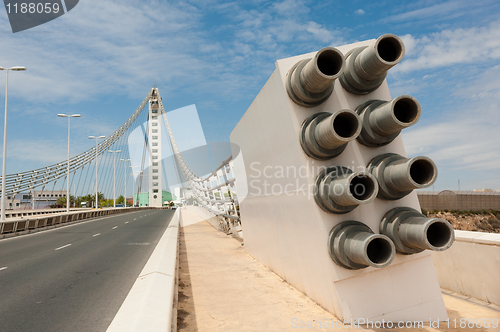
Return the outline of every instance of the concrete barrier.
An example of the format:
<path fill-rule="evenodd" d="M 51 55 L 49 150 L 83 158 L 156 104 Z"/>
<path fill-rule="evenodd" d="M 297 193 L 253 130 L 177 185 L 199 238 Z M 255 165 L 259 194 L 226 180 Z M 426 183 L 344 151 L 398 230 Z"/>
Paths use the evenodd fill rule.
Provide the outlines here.
<path fill-rule="evenodd" d="M 185 208 L 190 211 L 196 214 L 208 222 L 214 227 L 219 230 L 219 221 L 216 215 L 213 213 L 202 207 L 198 206 L 186 206 Z"/>
<path fill-rule="evenodd" d="M 176 291 L 177 279 L 178 257 L 178 241 L 180 210 L 178 209 L 173 217 L 151 256 L 140 274 L 112 322 L 106 332 L 145 331 L 151 332 L 160 331 L 175 331 L 177 315 L 173 309 L 175 305 L 174 300 Z"/>
<path fill-rule="evenodd" d="M 6 218 L 14 218 L 27 217 L 36 215 L 55 214 L 65 213 L 66 212 L 66 208 L 61 208 L 59 209 L 43 209 L 21 210 L 7 210 L 6 213 Z M 72 208 L 71 207 L 70 212 L 79 211 L 89 211 L 92 209 L 90 208 Z"/>
<path fill-rule="evenodd" d="M 465 231 L 455 231 L 455 241 L 451 248 L 446 251 L 440 252 L 432 252 L 432 257 L 438 278 L 441 287 L 464 295 L 473 297 L 493 304 L 500 305 L 500 284 L 497 277 L 500 276 L 500 234 Z"/>
<path fill-rule="evenodd" d="M 30 233 L 44 227 L 52 226 L 56 227 L 56 225 L 102 216 L 137 211 L 143 209 L 162 209 L 164 208 L 135 207 L 133 208 L 112 208 L 99 210 L 71 211 L 68 215 L 65 211 L 58 214 L 52 214 L 37 216 L 32 216 L 28 218 L 11 218 L 0 223 L 0 238 L 4 238 L 8 236 L 24 234 L 25 232 Z"/>

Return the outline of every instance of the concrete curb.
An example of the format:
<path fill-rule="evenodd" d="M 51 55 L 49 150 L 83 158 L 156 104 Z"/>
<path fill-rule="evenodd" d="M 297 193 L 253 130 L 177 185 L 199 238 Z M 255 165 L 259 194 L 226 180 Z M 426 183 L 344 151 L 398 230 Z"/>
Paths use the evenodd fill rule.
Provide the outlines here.
<path fill-rule="evenodd" d="M 173 311 L 175 295 L 178 246 L 179 222 L 179 218 L 180 210 L 177 210 L 165 232 L 158 243 L 154 251 L 133 286 L 112 322 L 106 332 L 143 331 L 153 332 L 156 331 L 171 331 L 172 321 L 176 315 Z"/>

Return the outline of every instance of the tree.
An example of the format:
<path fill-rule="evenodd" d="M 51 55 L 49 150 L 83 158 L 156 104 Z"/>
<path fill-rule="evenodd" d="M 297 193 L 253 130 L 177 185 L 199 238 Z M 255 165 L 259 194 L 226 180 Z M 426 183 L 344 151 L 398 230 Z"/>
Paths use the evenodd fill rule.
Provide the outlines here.
<path fill-rule="evenodd" d="M 80 198 L 80 203 L 82 202 L 86 202 L 87 206 L 88 207 L 92 206 L 91 201 L 92 203 L 92 196 L 89 194 L 81 197 Z M 80 205 L 81 207 L 81 204 Z"/>
<path fill-rule="evenodd" d="M 67 207 L 66 206 L 66 196 L 62 196 L 64 197 L 59 197 L 54 205 L 51 205 L 57 208 Z M 74 206 L 75 200 L 75 198 L 72 194 L 70 197 L 70 206 Z"/>
<path fill-rule="evenodd" d="M 117 204 L 124 204 L 124 202 L 125 200 L 123 195 L 121 195 L 117 198 L 116 203 Z"/>
<path fill-rule="evenodd" d="M 95 194 L 90 194 L 80 197 L 81 201 L 79 202 L 87 202 L 87 207 L 95 206 Z M 99 202 L 99 206 L 105 206 L 106 204 L 105 200 L 104 195 L 103 193 L 98 193 Z"/>

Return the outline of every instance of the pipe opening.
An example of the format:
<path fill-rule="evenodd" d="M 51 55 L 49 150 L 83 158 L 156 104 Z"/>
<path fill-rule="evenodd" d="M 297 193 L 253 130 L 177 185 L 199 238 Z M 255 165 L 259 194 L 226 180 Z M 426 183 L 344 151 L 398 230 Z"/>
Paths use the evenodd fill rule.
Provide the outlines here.
<path fill-rule="evenodd" d="M 386 239 L 380 238 L 375 238 L 367 245 L 367 255 L 371 262 L 375 264 L 383 264 L 387 262 L 391 259 L 392 255 L 391 245 Z"/>
<path fill-rule="evenodd" d="M 363 201 L 370 199 L 373 195 L 375 190 L 375 185 L 371 177 L 360 175 L 359 176 L 353 177 L 350 183 L 349 189 L 353 197 L 358 200 Z"/>
<path fill-rule="evenodd" d="M 451 231 L 449 227 L 445 223 L 437 221 L 429 226 L 426 233 L 427 239 L 430 244 L 436 248 L 440 248 L 445 246 L 449 243 L 451 236 Z"/>
<path fill-rule="evenodd" d="M 321 73 L 327 76 L 333 76 L 337 75 L 341 71 L 342 67 L 344 61 L 342 56 L 339 52 L 332 50 L 323 50 L 317 58 L 317 67 Z"/>
<path fill-rule="evenodd" d="M 398 39 L 388 36 L 380 40 L 377 46 L 377 51 L 381 59 L 387 62 L 394 62 L 401 56 L 402 52 L 402 46 Z"/>
<path fill-rule="evenodd" d="M 347 113 L 341 113 L 336 116 L 333 122 L 333 128 L 337 135 L 343 138 L 353 138 L 358 131 L 359 122 L 358 119 L 354 114 L 345 112 Z"/>
<path fill-rule="evenodd" d="M 395 103 L 393 108 L 396 119 L 403 123 L 410 123 L 414 121 L 418 116 L 419 112 L 419 108 L 417 104 L 412 100 L 407 98 L 402 98 Z"/>
<path fill-rule="evenodd" d="M 434 173 L 434 165 L 427 160 L 423 159 L 419 159 L 414 161 L 410 167 L 410 175 L 413 181 L 419 185 L 426 185 L 430 183 L 433 179 L 435 174 Z"/>

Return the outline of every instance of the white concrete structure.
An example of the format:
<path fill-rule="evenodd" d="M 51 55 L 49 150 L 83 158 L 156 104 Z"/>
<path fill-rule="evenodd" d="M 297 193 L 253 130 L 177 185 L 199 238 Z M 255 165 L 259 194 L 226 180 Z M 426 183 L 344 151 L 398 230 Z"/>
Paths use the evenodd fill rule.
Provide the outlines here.
<path fill-rule="evenodd" d="M 158 89 L 153 87 L 149 103 L 148 134 L 150 163 L 148 180 L 149 206 L 152 207 L 161 207 L 163 203 L 162 200 L 162 158 L 161 119 L 158 98 Z"/>
<path fill-rule="evenodd" d="M 343 320 L 358 319 L 369 319 L 373 321 L 405 321 L 446 319 L 447 315 L 430 252 L 426 251 L 411 255 L 397 255 L 390 266 L 378 269 L 371 267 L 358 270 L 348 270 L 337 265 L 330 259 L 327 242 L 330 230 L 340 222 L 354 220 L 363 222 L 378 234 L 381 220 L 385 213 L 395 207 L 410 207 L 419 210 L 419 203 L 415 191 L 401 199 L 392 201 L 376 199 L 345 214 L 332 214 L 324 212 L 315 202 L 312 192 L 317 174 L 325 167 L 336 165 L 348 167 L 356 171 L 364 170 L 371 159 L 384 153 L 396 153 L 406 156 L 401 135 L 386 146 L 375 148 L 366 147 L 355 140 L 350 142 L 344 152 L 334 159 L 319 161 L 308 157 L 302 150 L 299 139 L 301 125 L 305 119 L 320 111 L 332 113 L 341 109 L 355 110 L 360 104 L 373 99 L 392 100 L 386 81 L 374 92 L 359 96 L 346 92 L 336 79 L 332 95 L 324 102 L 318 106 L 307 108 L 295 104 L 286 93 L 287 72 L 300 60 L 314 57 L 315 52 L 276 61 L 276 69 L 231 134 L 231 142 L 239 146 L 242 154 L 233 151 L 236 183 L 246 250 L 252 256 L 316 302 Z M 356 47 L 370 45 L 374 40 L 338 47 L 343 54 Z"/>
<path fill-rule="evenodd" d="M 432 256 L 439 281 L 441 287 L 446 289 L 482 300 L 493 304 L 500 305 L 500 284 L 498 281 L 500 274 L 500 234 L 465 231 L 455 231 L 455 243 L 449 250 L 442 252 L 433 252 Z"/>

